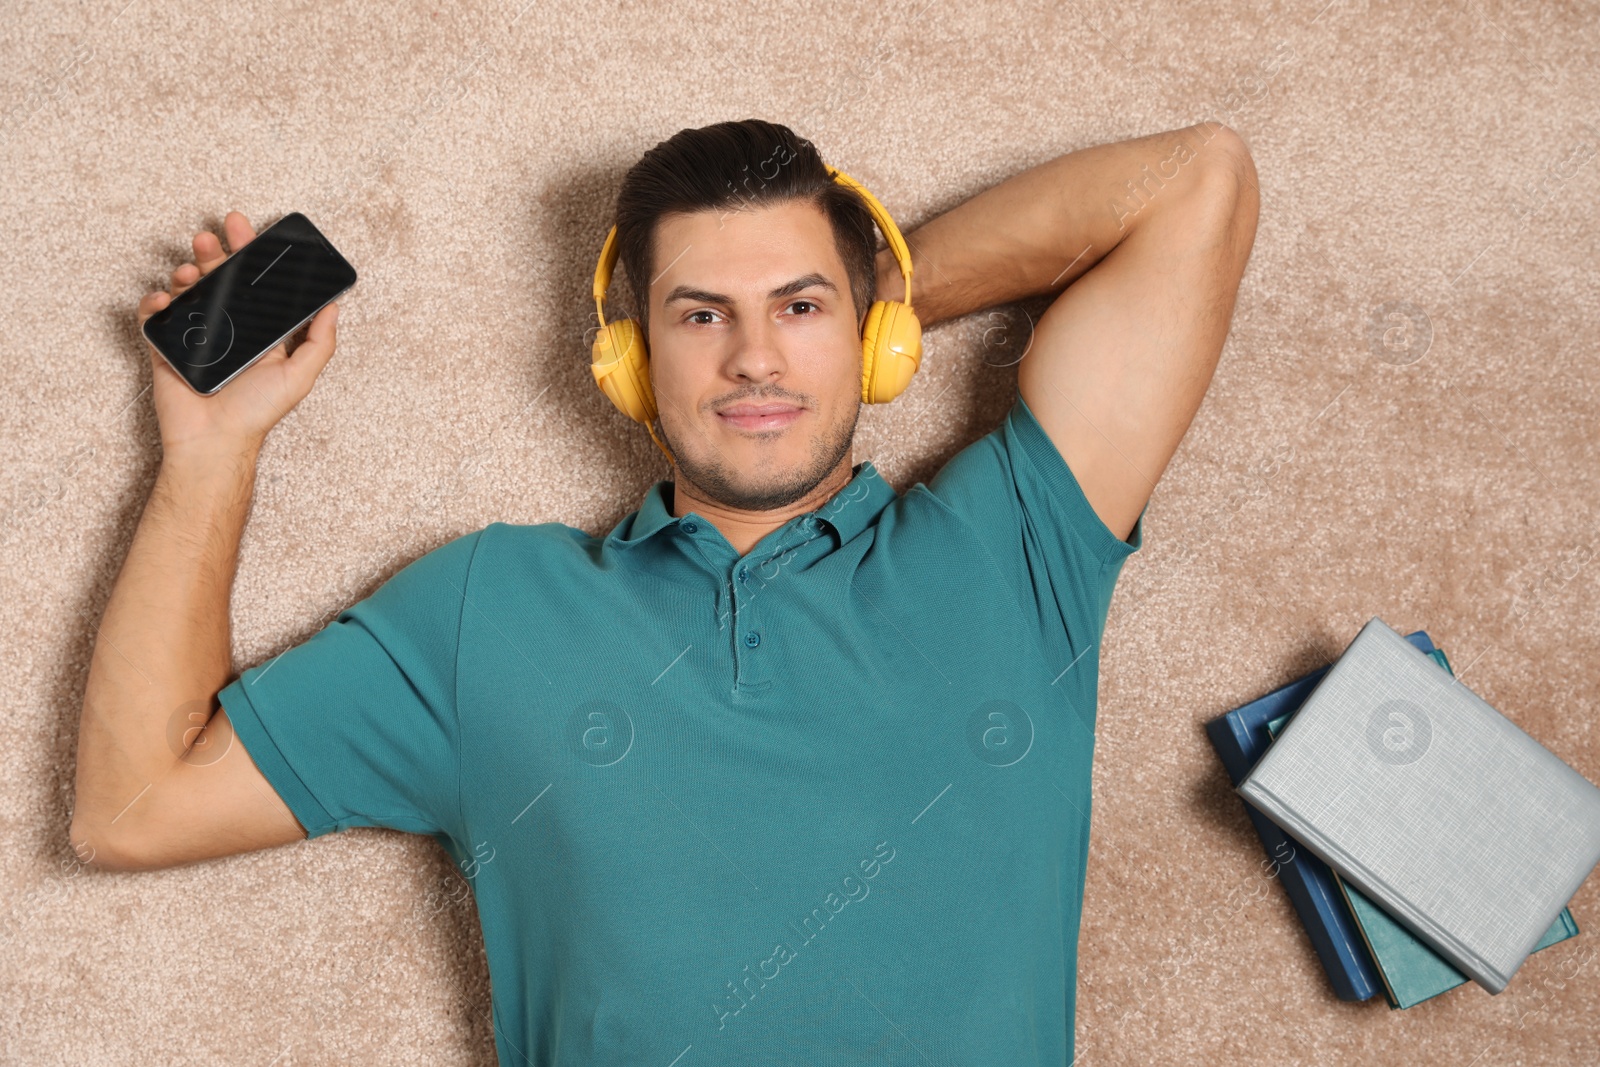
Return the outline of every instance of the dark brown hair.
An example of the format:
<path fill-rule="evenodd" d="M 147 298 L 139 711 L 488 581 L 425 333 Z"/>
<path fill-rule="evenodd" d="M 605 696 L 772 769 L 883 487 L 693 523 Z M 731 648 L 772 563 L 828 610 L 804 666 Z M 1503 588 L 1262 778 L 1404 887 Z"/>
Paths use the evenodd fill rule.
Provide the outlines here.
<path fill-rule="evenodd" d="M 834 234 L 837 251 L 846 269 L 858 325 L 876 296 L 876 236 L 870 211 L 855 191 L 831 180 L 814 145 L 785 126 L 754 118 L 681 130 L 645 153 L 625 175 L 617 198 L 616 217 L 619 262 L 633 297 L 635 315 L 648 336 L 648 285 L 655 276 L 655 226 L 663 215 L 711 210 L 724 211 L 796 200 L 809 201 L 827 216 Z"/>

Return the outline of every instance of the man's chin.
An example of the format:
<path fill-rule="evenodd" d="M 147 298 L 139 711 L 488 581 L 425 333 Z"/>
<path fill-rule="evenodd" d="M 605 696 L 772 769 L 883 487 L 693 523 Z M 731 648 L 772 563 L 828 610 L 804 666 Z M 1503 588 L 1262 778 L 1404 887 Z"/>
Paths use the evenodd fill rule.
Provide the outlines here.
<path fill-rule="evenodd" d="M 676 458 L 678 474 L 703 496 L 733 508 L 750 511 L 772 510 L 790 505 L 811 493 L 848 455 L 855 428 L 854 417 L 846 424 L 817 428 L 821 417 L 815 409 L 806 407 L 782 430 L 755 432 L 738 429 L 718 414 L 681 444 L 664 424 L 660 430 Z"/>
<path fill-rule="evenodd" d="M 743 438 L 724 449 L 709 465 L 678 452 L 680 473 L 704 495 L 727 506 L 748 511 L 766 511 L 788 506 L 813 491 L 828 473 L 813 470 L 815 461 L 803 441 L 800 446 L 787 446 L 777 450 L 759 447 L 765 442 L 753 442 Z"/>

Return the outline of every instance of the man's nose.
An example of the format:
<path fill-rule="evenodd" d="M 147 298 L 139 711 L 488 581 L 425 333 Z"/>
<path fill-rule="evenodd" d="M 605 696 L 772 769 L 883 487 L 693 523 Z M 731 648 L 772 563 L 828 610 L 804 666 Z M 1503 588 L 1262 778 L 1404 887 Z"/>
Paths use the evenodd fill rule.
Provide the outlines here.
<path fill-rule="evenodd" d="M 734 347 L 729 359 L 729 369 L 733 376 L 760 382 L 767 381 L 782 373 L 786 366 L 777 324 L 763 316 L 741 321 L 736 331 Z"/>

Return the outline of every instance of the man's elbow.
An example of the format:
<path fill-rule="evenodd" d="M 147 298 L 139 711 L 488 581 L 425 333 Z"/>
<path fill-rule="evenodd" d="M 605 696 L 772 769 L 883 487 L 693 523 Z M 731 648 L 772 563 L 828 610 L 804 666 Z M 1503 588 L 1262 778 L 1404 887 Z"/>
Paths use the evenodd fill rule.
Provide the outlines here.
<path fill-rule="evenodd" d="M 1196 153 L 1195 162 L 1199 164 L 1203 177 L 1200 184 L 1228 206 L 1234 214 L 1246 220 L 1253 231 L 1259 208 L 1259 179 L 1252 154 L 1246 140 L 1232 128 L 1218 123 L 1204 123 L 1194 128 L 1206 139 Z"/>
<path fill-rule="evenodd" d="M 1253 246 L 1260 206 L 1259 181 L 1251 152 L 1243 137 L 1230 127 L 1214 122 L 1206 122 L 1193 127 L 1199 142 L 1192 161 L 1197 173 L 1183 216 L 1212 239 L 1220 231 L 1229 235 L 1228 246 L 1232 251 L 1237 269 L 1241 272 Z"/>
<path fill-rule="evenodd" d="M 1207 170 L 1214 170 L 1255 190 L 1259 184 L 1252 154 L 1245 139 L 1233 128 L 1217 122 L 1204 122 L 1193 127 L 1202 142 L 1196 152 L 1196 161 L 1202 163 Z"/>

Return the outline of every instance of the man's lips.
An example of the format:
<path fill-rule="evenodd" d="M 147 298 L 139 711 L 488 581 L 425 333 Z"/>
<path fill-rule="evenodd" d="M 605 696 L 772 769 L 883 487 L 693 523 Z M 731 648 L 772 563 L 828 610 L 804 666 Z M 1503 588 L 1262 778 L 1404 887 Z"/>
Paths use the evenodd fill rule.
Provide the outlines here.
<path fill-rule="evenodd" d="M 719 417 L 739 428 L 749 430 L 764 430 L 788 426 L 805 410 L 790 404 L 776 403 L 754 404 L 742 403 L 730 406 L 719 413 Z"/>

